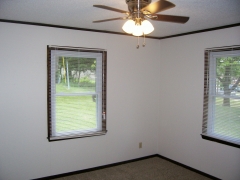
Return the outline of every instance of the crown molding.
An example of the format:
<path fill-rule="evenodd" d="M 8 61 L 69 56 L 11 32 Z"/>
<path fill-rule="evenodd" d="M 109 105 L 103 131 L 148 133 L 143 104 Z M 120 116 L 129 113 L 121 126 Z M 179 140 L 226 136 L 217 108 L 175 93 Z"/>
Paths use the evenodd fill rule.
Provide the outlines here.
<path fill-rule="evenodd" d="M 132 36 L 132 35 L 120 32 L 109 31 L 103 30 L 90 29 L 86 28 L 82 28 L 66 26 L 50 24 L 41 23 L 22 21 L 12 20 L 4 19 L 0 19 L 0 22 L 12 23 L 19 24 L 31 25 L 38 26 L 50 27 L 57 28 L 67 29 L 83 31 L 95 32 L 104 33 L 121 35 L 128 36 Z M 205 32 L 218 30 L 222 29 L 229 28 L 237 26 L 240 26 L 240 23 L 235 23 L 237 24 L 233 24 L 222 26 L 207 29 L 197 30 L 198 31 L 193 31 L 185 33 L 178 34 L 167 36 L 160 37 L 150 36 L 146 36 L 146 38 L 162 40 L 162 39 L 166 39 L 170 38 L 177 37 L 194 34 L 201 33 Z"/>

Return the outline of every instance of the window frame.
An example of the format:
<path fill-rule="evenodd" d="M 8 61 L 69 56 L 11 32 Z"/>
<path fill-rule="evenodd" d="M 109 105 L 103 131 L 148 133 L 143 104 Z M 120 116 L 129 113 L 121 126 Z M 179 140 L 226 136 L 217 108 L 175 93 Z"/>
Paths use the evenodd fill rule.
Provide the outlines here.
<path fill-rule="evenodd" d="M 48 108 L 48 118 L 47 122 L 48 126 L 48 138 L 49 142 L 54 141 L 87 137 L 103 135 L 107 134 L 106 123 L 106 115 L 107 111 L 106 106 L 106 97 L 107 67 L 107 51 L 103 49 L 89 48 L 75 47 L 61 46 L 57 46 L 47 45 L 47 60 L 48 80 L 47 84 L 48 84 L 47 94 Z M 69 52 L 74 57 L 89 57 L 98 59 L 96 62 L 96 66 L 100 66 L 100 70 L 96 68 L 96 74 L 100 75 L 100 81 L 96 81 L 96 91 L 94 92 L 82 93 L 84 92 L 76 93 L 59 93 L 55 92 L 56 83 L 55 82 L 55 66 L 56 60 L 60 55 L 64 55 L 69 56 Z M 56 104 L 52 101 L 55 101 L 56 97 L 63 96 L 85 96 L 87 95 L 92 95 L 101 96 L 101 101 L 96 102 L 96 109 L 97 121 L 97 128 L 93 129 L 84 131 L 73 130 L 68 133 L 66 132 L 64 135 L 60 133 L 56 133 L 55 126 L 56 128 L 56 123 L 55 119 L 56 113 L 55 114 Z M 51 53 L 54 53 L 57 52 L 56 57 Z M 68 55 L 64 54 L 65 51 Z M 53 56 L 56 59 L 52 59 Z"/>
<path fill-rule="evenodd" d="M 240 139 L 232 140 L 235 138 L 231 137 L 232 141 L 228 136 L 219 135 L 213 131 L 214 125 L 213 120 L 214 122 L 215 108 L 215 103 L 216 97 L 226 97 L 225 95 L 217 94 L 216 91 L 216 80 L 212 83 L 210 83 L 211 78 L 212 79 L 216 79 L 216 58 L 226 56 L 224 57 L 229 57 L 238 56 L 240 53 L 240 46 L 237 45 L 237 46 L 213 48 L 206 49 L 204 54 L 205 58 L 204 69 L 204 89 L 203 110 L 202 135 L 201 133 L 202 138 L 208 140 L 224 144 L 235 147 L 240 148 Z M 237 96 L 228 96 L 228 98 L 233 99 L 239 99 L 239 97 Z"/>

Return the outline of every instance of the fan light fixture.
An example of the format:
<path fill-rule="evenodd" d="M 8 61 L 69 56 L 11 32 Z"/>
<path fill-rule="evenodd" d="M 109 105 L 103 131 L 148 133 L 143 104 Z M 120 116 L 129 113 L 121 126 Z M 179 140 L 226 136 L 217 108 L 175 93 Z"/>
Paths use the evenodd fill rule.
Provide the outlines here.
<path fill-rule="evenodd" d="M 135 36 L 140 36 L 144 35 L 149 34 L 152 32 L 153 32 L 154 28 L 152 24 L 147 20 L 144 20 L 139 22 L 137 21 L 138 20 L 134 21 L 130 19 L 131 20 L 126 21 L 123 26 L 122 28 L 126 33 L 131 34 Z"/>
<path fill-rule="evenodd" d="M 153 0 L 125 0 L 127 5 L 128 5 L 128 11 L 123 10 L 103 5 L 92 5 L 95 7 L 103 9 L 117 12 L 126 15 L 126 17 L 121 17 L 105 19 L 101 20 L 93 21 L 93 23 L 98 23 L 117 20 L 127 20 L 124 24 L 122 28 L 126 33 L 131 34 L 134 36 L 137 36 L 138 42 L 137 48 L 139 48 L 139 37 L 143 35 L 143 46 L 144 48 L 146 44 L 145 41 L 145 35 L 150 34 L 154 29 L 153 25 L 145 18 L 150 19 L 154 21 L 161 21 L 175 23 L 182 23 L 180 24 L 186 23 L 189 19 L 189 17 L 183 16 L 168 15 L 160 14 L 156 14 L 158 13 L 166 10 L 175 7 L 175 4 L 172 3 L 167 0 L 154 0 L 154 2 L 151 1 Z"/>
<path fill-rule="evenodd" d="M 138 37 L 138 39 L 137 50 L 139 47 L 139 36 L 144 36 L 143 46 L 144 48 L 146 44 L 145 41 L 145 35 L 150 33 L 153 32 L 154 28 L 152 24 L 147 20 L 142 20 L 142 18 L 135 18 L 134 20 L 130 19 L 124 23 L 123 27 L 122 28 L 126 33 L 131 34 Z"/>

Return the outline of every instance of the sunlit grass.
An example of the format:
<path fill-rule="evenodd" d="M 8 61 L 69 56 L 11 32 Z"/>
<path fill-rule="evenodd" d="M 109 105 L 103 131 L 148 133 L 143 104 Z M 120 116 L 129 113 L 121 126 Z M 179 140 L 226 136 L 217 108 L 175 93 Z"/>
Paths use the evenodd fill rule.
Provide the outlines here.
<path fill-rule="evenodd" d="M 95 92 L 95 87 L 83 87 L 71 86 L 71 84 L 68 88 L 67 84 L 62 84 L 63 83 L 59 84 L 56 84 L 56 92 L 58 93 L 62 92 L 67 93 L 74 93 L 79 92 L 77 93 L 82 92 Z"/>
<path fill-rule="evenodd" d="M 96 112 L 96 102 L 93 101 L 92 96 L 93 95 L 85 95 L 81 96 L 57 96 L 56 99 L 56 131 L 58 132 L 62 132 L 87 130 L 92 129 L 97 127 Z M 94 92 L 93 88 L 85 87 L 70 87 L 70 89 L 69 89 L 65 86 L 61 84 L 57 84 L 56 87 L 56 91 L 59 92 L 69 93 L 80 92 L 87 92 L 92 91 Z"/>
<path fill-rule="evenodd" d="M 231 137 L 240 139 L 240 100 L 238 99 L 231 99 L 230 104 L 231 104 L 230 107 L 222 105 L 223 99 L 224 98 L 216 98 L 215 120 L 214 127 L 214 132 L 218 134 Z"/>

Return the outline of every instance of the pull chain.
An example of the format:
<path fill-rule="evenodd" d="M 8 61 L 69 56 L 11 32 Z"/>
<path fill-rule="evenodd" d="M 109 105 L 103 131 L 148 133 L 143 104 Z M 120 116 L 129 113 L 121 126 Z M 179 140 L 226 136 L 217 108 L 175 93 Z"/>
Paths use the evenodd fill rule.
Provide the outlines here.
<path fill-rule="evenodd" d="M 136 47 L 138 50 L 139 48 L 139 36 L 136 38 L 138 39 L 138 43 Z"/>
<path fill-rule="evenodd" d="M 145 33 L 143 37 L 143 42 L 142 46 L 145 47 L 146 46 L 146 42 Z M 140 46 L 139 45 L 139 35 L 137 38 L 137 42 L 138 42 L 136 47 L 138 50 Z"/>
<path fill-rule="evenodd" d="M 143 42 L 142 46 L 145 47 L 146 46 L 145 37 L 145 33 L 144 35 Z"/>

